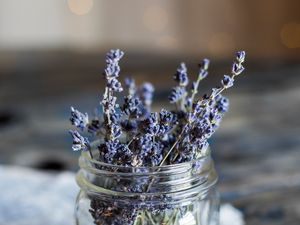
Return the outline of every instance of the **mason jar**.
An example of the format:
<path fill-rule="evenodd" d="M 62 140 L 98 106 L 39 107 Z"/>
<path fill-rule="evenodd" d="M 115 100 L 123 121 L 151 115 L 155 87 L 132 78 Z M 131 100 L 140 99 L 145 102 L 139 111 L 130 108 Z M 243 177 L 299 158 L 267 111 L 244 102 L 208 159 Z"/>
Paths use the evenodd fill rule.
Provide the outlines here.
<path fill-rule="evenodd" d="M 128 167 L 112 165 L 100 162 L 91 158 L 89 152 L 82 152 L 79 161 L 80 170 L 77 174 L 77 182 L 81 189 L 76 200 L 75 215 L 76 224 L 79 225 L 219 225 L 219 196 L 216 188 L 217 176 L 209 150 L 207 154 L 194 161 L 184 163 L 154 167 Z M 96 158 L 96 152 L 93 157 Z"/>

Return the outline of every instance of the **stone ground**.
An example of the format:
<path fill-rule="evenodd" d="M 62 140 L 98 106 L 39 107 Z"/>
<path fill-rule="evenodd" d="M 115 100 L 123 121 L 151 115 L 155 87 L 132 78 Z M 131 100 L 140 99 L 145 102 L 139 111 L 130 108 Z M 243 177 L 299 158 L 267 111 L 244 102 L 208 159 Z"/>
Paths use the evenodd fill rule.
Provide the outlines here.
<path fill-rule="evenodd" d="M 259 63 L 250 60 L 245 76 L 239 78 L 235 89 L 228 91 L 228 96 L 231 101 L 231 108 L 220 129 L 211 141 L 211 145 L 217 168 L 220 176 L 219 185 L 223 202 L 231 203 L 243 212 L 247 225 L 300 225 L 300 118 L 300 64 L 296 62 L 269 62 Z M 103 66 L 103 54 L 81 54 L 69 52 L 23 52 L 15 53 L 10 52 L 0 54 L 0 163 L 27 166 L 40 169 L 70 170 L 75 171 L 77 167 L 77 154 L 70 151 L 70 138 L 66 131 L 70 128 L 68 124 L 69 106 L 73 105 L 84 111 L 91 112 L 98 103 L 103 89 L 101 74 Z M 169 81 L 181 59 L 175 57 L 150 55 L 143 61 L 144 56 L 129 53 L 124 63 L 124 74 L 133 74 L 137 81 L 148 80 L 152 81 L 157 87 L 156 103 L 155 108 L 165 104 L 168 89 L 173 83 Z M 209 80 L 203 82 L 203 91 L 216 84 L 223 74 L 229 72 L 231 59 L 226 62 L 216 62 Z M 195 74 L 197 59 L 182 57 L 191 67 L 191 72 Z"/>

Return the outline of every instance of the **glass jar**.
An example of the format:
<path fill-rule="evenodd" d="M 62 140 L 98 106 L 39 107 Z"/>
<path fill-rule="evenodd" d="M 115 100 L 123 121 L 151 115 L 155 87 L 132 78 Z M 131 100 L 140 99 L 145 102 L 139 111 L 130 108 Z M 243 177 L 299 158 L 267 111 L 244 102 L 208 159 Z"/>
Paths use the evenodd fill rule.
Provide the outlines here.
<path fill-rule="evenodd" d="M 217 180 L 217 176 L 212 159 L 209 152 L 204 156 L 194 161 L 179 164 L 148 168 L 142 167 L 130 167 L 114 166 L 91 159 L 87 152 L 83 152 L 79 160 L 80 169 L 77 175 L 77 182 L 81 189 L 77 198 L 75 210 L 75 219 L 77 225 L 219 225 L 219 197 L 215 187 Z"/>

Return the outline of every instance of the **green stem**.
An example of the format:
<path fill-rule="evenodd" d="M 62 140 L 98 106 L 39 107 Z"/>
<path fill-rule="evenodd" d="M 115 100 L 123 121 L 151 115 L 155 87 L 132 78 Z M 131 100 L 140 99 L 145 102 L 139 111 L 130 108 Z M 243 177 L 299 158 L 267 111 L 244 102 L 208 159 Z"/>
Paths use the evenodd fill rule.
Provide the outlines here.
<path fill-rule="evenodd" d="M 166 224 L 167 225 L 173 225 L 171 224 L 170 224 L 174 217 L 174 221 L 172 222 L 175 222 L 178 214 L 178 209 L 176 208 L 173 213 L 173 214 L 170 218 Z"/>
<path fill-rule="evenodd" d="M 192 91 L 191 102 L 193 103 L 195 96 L 198 92 L 198 89 L 200 81 L 202 80 L 200 76 L 198 76 L 198 78 L 196 82 L 193 90 Z M 193 105 L 192 104 L 190 110 L 192 110 Z"/>
<path fill-rule="evenodd" d="M 151 215 L 151 214 L 148 213 L 150 212 L 146 212 L 146 214 L 152 224 L 153 225 L 157 224 L 156 223 L 153 219 Z"/>

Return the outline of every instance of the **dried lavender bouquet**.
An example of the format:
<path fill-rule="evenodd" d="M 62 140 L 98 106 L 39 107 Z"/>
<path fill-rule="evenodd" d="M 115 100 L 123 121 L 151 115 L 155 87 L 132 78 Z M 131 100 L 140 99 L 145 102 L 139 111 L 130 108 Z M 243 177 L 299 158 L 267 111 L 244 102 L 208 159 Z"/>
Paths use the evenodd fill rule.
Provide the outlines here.
<path fill-rule="evenodd" d="M 192 161 L 206 154 L 209 146 L 208 140 L 218 128 L 224 115 L 228 110 L 229 102 L 227 98 L 222 95 L 223 91 L 233 86 L 236 77 L 244 71 L 243 63 L 245 59 L 245 51 L 237 52 L 236 57 L 233 63 L 230 75 L 224 75 L 220 85 L 212 89 L 212 91 L 201 98 L 197 96 L 199 84 L 208 75 L 209 59 L 204 59 L 200 64 L 196 81 L 191 83 L 190 89 L 186 65 L 182 62 L 173 77 L 176 83 L 169 96 L 169 101 L 174 106 L 174 110 L 162 109 L 158 112 L 151 112 L 154 88 L 151 83 L 145 83 L 139 86 L 136 85 L 134 80 L 130 78 L 125 79 L 126 94 L 121 104 L 117 99 L 116 94 L 123 92 L 123 88 L 119 79 L 120 69 L 119 62 L 125 54 L 119 50 L 112 50 L 105 55 L 107 65 L 104 72 L 106 85 L 102 101 L 100 102 L 102 113 L 97 113 L 91 120 L 87 113 L 83 113 L 72 107 L 70 121 L 78 129 L 69 131 L 73 138 L 72 150 L 77 151 L 87 151 L 92 159 L 108 164 L 130 168 L 131 172 L 142 172 L 148 168 L 177 164 Z M 139 205 L 134 205 L 130 208 L 122 208 L 114 204 L 101 201 L 93 198 L 90 204 L 90 211 L 95 223 L 100 225 L 113 224 L 132 225 L 147 224 L 143 220 L 151 221 L 151 224 L 176 224 L 177 215 L 184 209 L 174 211 L 170 214 L 164 214 L 163 218 L 159 218 L 159 213 L 172 206 L 165 204 L 160 208 L 150 207 L 144 208 Z M 143 179 L 139 180 L 111 182 L 105 184 L 107 188 L 135 193 L 155 192 L 154 185 L 154 179 Z M 161 195 L 161 202 L 168 202 L 165 196 Z M 89 134 L 89 139 L 79 132 Z M 119 169 L 115 167 L 114 172 Z"/>

